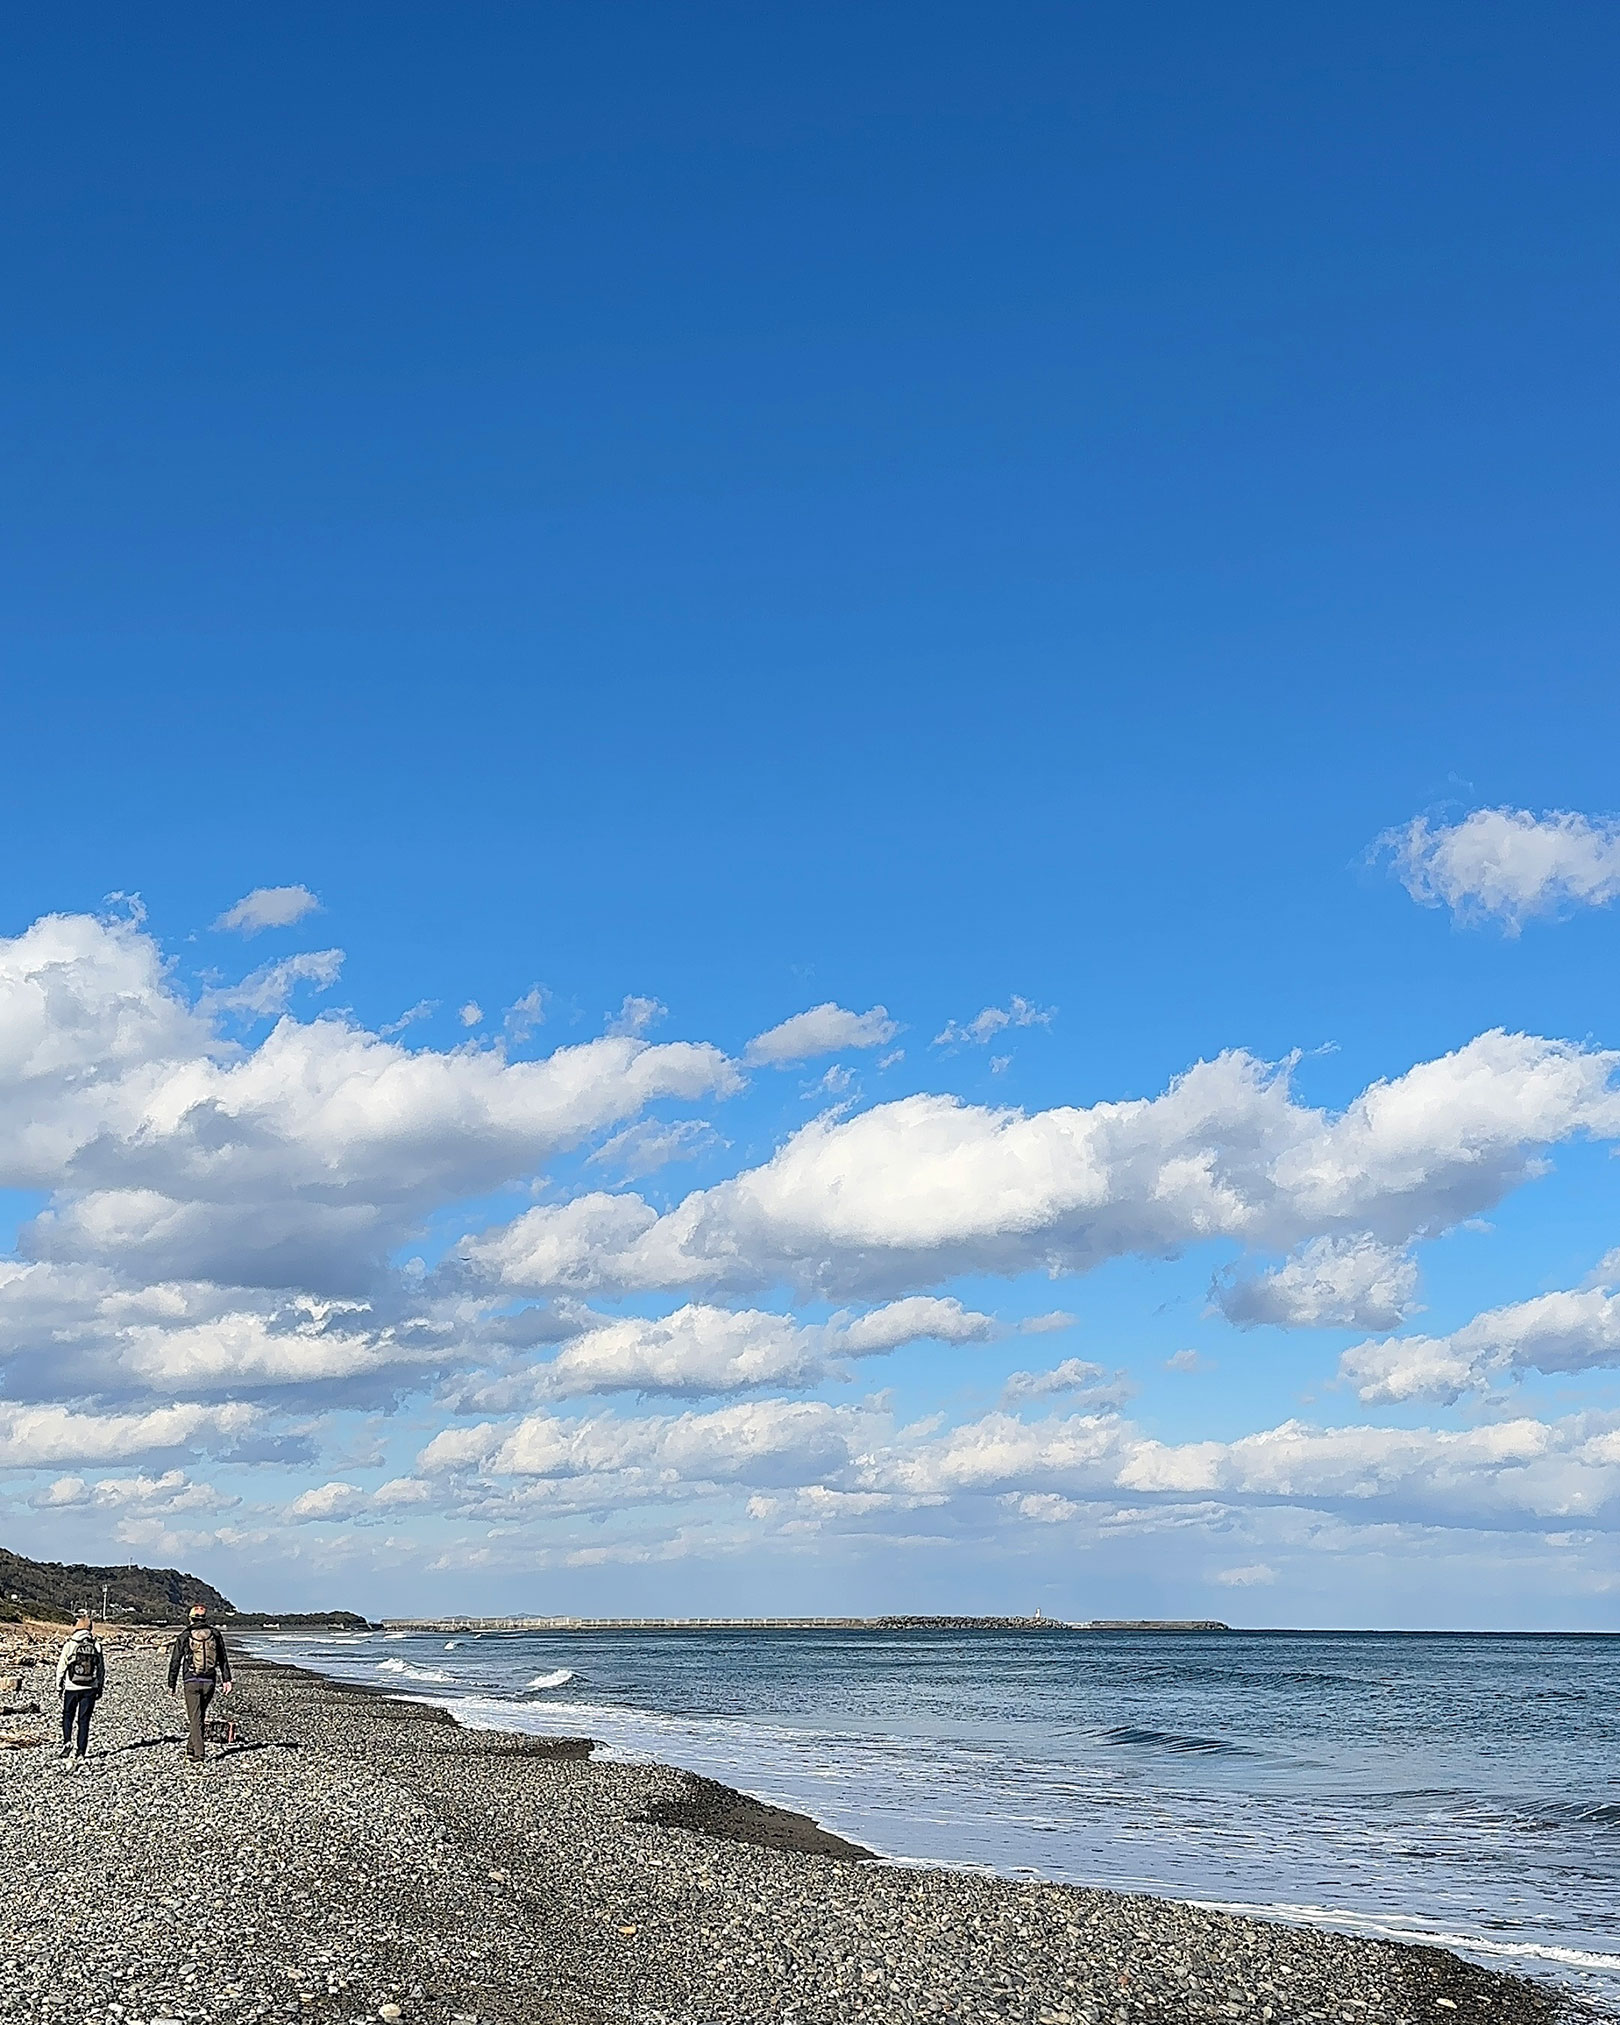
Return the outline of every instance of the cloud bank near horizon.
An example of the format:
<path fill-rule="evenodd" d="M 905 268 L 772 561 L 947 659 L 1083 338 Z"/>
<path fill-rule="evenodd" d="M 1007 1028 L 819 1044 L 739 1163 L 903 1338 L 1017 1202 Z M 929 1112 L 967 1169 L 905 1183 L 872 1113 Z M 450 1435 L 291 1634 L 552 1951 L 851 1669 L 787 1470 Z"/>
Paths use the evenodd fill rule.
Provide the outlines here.
<path fill-rule="evenodd" d="M 1573 1139 L 1620 1140 L 1619 1054 L 1566 1040 L 1494 1030 L 1364 1089 L 1337 1112 L 1301 1100 L 1295 1069 L 1234 1049 L 1188 1067 L 1155 1096 L 1025 1111 L 938 1090 L 840 1106 L 797 1125 L 765 1156 L 659 1203 L 628 1183 L 683 1160 L 723 1161 L 728 1149 L 709 1116 L 742 1098 L 750 1072 L 890 1044 L 900 1022 L 827 1003 L 788 1016 L 740 1048 L 646 1037 L 665 1010 L 655 998 L 628 1000 L 601 1035 L 529 1054 L 546 1002 L 538 986 L 489 1038 L 437 1049 L 334 1011 L 299 1017 L 297 996 L 335 983 L 341 952 L 309 950 L 189 995 L 140 921 L 49 915 L 0 945 L 0 1185 L 37 1198 L 0 1277 L 0 1497 L 108 1527 L 124 1546 L 191 1554 L 342 1533 L 344 1552 L 470 1567 L 504 1552 L 640 1561 L 806 1547 L 814 1538 L 912 1543 L 1153 1532 L 1174 1521 L 1275 1549 L 1282 1512 L 1296 1528 L 1612 1529 L 1620 1518 L 1620 1430 L 1595 1410 L 1476 1426 L 1334 1425 L 1293 1416 L 1218 1440 L 1167 1440 L 1126 1415 L 1130 1375 L 1077 1356 L 1003 1374 L 996 1346 L 1072 1325 L 1066 1314 L 1005 1318 L 984 1290 L 1225 1248 L 1212 1301 L 1242 1331 L 1397 1330 L 1418 1305 L 1416 1247 L 1497 1206 Z M 1581 1373 L 1620 1362 L 1614 1295 L 1601 1287 L 1498 1309 L 1448 1336 L 1373 1336 L 1342 1353 L 1342 1375 L 1363 1409 L 1504 1395 L 1527 1371 Z M 850 1395 L 900 1355 L 950 1373 L 929 1413 L 902 1412 L 887 1394 Z M 249 894 L 221 925 L 294 926 L 316 903 L 301 887 Z M 939 1037 L 945 1050 L 1048 1017 L 1017 999 Z"/>

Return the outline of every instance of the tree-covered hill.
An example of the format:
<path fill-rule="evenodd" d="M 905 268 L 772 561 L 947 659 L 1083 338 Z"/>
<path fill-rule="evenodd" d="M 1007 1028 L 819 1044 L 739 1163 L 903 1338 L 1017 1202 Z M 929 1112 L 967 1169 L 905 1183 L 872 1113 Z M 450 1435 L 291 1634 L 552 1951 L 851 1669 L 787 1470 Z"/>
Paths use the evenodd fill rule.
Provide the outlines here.
<path fill-rule="evenodd" d="M 190 1604 L 199 1602 L 226 1619 L 233 1614 L 233 1605 L 221 1592 L 198 1577 L 172 1568 L 154 1569 L 125 1565 L 103 1567 L 35 1561 L 0 1548 L 0 1617 L 14 1620 L 26 1616 L 66 1621 L 80 1608 L 90 1607 L 99 1619 L 105 1591 L 111 1620 L 170 1623 L 183 1615 Z"/>

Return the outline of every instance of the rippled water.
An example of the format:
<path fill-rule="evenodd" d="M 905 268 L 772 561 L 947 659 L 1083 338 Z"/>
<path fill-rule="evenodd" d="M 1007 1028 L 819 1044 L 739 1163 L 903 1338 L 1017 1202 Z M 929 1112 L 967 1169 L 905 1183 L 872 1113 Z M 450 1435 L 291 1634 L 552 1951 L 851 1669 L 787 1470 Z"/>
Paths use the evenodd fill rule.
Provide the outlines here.
<path fill-rule="evenodd" d="M 1159 1893 L 1393 1937 L 1441 1940 L 1480 1960 L 1573 1983 L 1620 2016 L 1620 1638 L 1279 1634 L 752 1632 L 284 1636 L 255 1641 L 266 1653 L 447 1706 L 467 1725 L 587 1733 L 617 1756 L 672 1761 L 805 1811 L 885 1854 Z"/>

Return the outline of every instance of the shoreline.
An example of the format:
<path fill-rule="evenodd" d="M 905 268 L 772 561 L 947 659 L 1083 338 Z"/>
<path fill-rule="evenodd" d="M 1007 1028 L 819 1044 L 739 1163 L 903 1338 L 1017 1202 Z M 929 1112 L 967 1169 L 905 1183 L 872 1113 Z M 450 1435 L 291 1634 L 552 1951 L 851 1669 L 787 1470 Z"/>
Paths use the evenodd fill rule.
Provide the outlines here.
<path fill-rule="evenodd" d="M 1542 1983 L 1475 1966 L 1444 1950 L 1223 1913 L 1180 1902 L 880 1861 L 809 1819 L 673 1768 L 593 1761 L 587 1739 L 464 1729 L 446 1709 L 273 1660 L 243 1656 L 228 1710 L 241 1735 L 199 1775 L 179 1763 L 179 1724 L 158 1680 L 159 1651 L 139 1634 L 109 1646 L 110 1688 L 83 1771 L 66 1779 L 40 1749 L 0 1752 L 0 1845 L 17 1886 L 0 1910 L 0 2015 L 41 2019 L 56 2013 L 113 2025 L 273 2016 L 430 2025 L 701 2025 L 921 2018 L 1014 2019 L 1033 2025 L 1113 2025 L 1120 2019 L 1350 2020 L 1405 2025 L 1455 2012 L 1520 2025 L 1597 2014 Z M 69 1821 L 71 1862 L 48 1859 Z"/>

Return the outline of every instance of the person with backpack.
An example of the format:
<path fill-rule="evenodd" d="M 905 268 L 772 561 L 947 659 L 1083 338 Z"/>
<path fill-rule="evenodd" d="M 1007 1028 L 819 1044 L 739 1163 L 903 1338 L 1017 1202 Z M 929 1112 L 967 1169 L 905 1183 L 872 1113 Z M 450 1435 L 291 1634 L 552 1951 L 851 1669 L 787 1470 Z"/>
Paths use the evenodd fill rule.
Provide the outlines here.
<path fill-rule="evenodd" d="M 95 1637 L 89 1612 L 80 1612 L 73 1631 L 62 1647 L 56 1670 L 56 1689 L 62 1700 L 62 1740 L 59 1757 L 82 1760 L 86 1753 L 90 1719 L 106 1685 L 105 1653 L 101 1641 Z"/>
<path fill-rule="evenodd" d="M 229 1658 L 222 1631 L 208 1623 L 205 1605 L 192 1605 L 187 1628 L 175 1638 L 169 1652 L 168 1687 L 172 1695 L 180 1684 L 183 1688 L 188 1718 L 187 1758 L 198 1766 L 205 1760 L 205 1728 L 208 1709 L 217 1687 L 228 1694 L 232 1684 Z"/>

